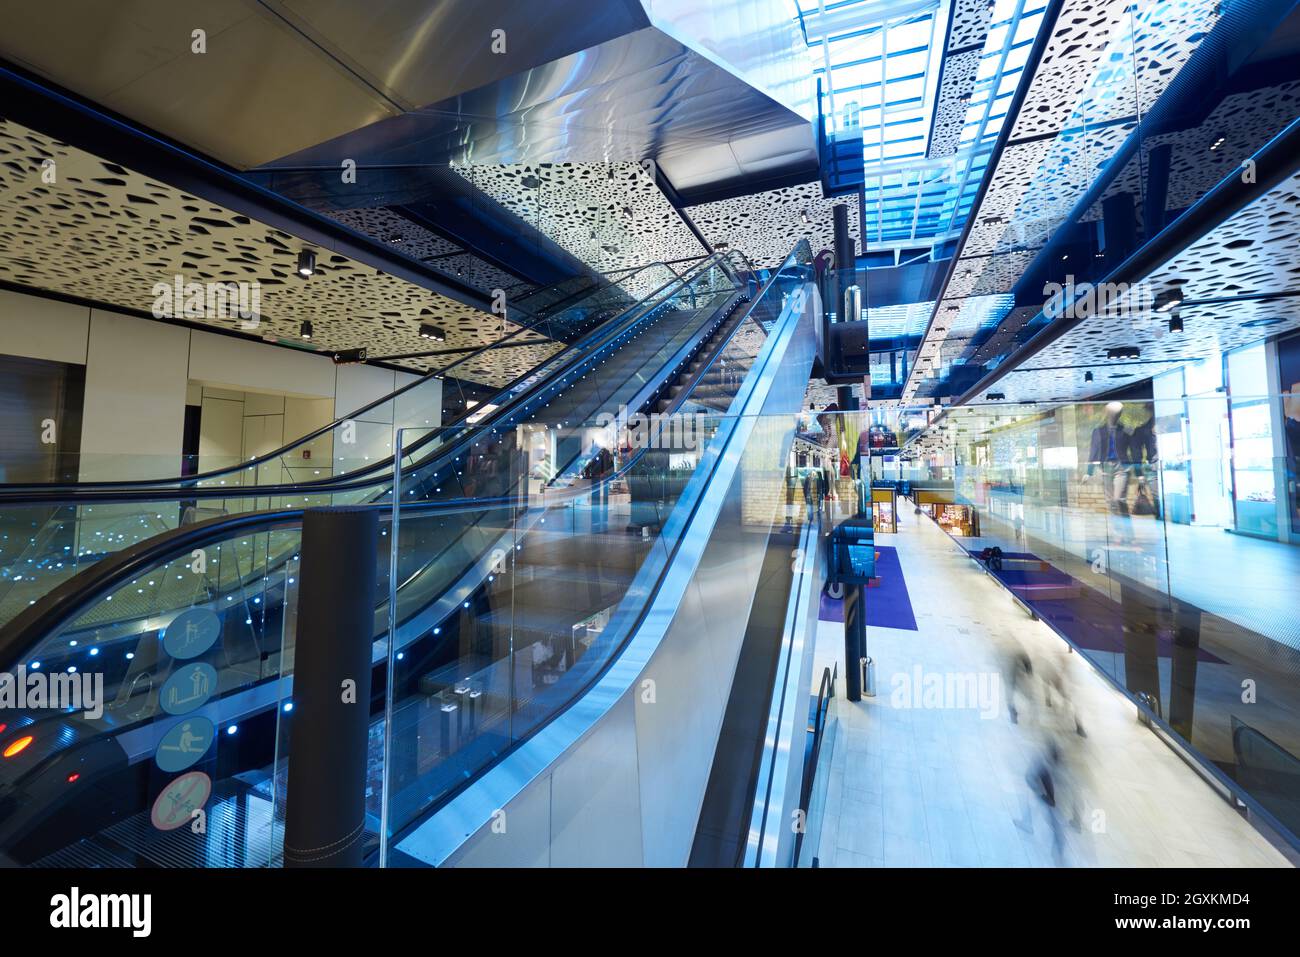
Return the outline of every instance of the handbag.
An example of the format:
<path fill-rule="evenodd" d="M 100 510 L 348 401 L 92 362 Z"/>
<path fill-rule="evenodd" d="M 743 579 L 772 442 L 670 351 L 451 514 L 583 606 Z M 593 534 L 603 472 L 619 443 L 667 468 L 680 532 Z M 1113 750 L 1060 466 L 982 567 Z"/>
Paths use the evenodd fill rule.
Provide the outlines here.
<path fill-rule="evenodd" d="M 1130 511 L 1132 515 L 1152 515 L 1156 514 L 1156 510 L 1144 480 L 1138 484 L 1134 503 Z"/>

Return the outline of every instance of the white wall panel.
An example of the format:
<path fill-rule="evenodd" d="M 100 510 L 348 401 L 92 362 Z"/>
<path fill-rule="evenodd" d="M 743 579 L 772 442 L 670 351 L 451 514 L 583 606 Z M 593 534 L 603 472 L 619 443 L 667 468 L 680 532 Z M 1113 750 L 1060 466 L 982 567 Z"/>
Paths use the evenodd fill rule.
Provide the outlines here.
<path fill-rule="evenodd" d="M 81 444 L 83 459 L 81 478 L 122 479 L 174 474 L 179 470 L 183 435 L 190 330 L 92 309 L 88 341 L 85 398 Z"/>
<path fill-rule="evenodd" d="M 0 290 L 0 354 L 83 365 L 86 360 L 86 345 L 90 311 L 87 307 Z"/>

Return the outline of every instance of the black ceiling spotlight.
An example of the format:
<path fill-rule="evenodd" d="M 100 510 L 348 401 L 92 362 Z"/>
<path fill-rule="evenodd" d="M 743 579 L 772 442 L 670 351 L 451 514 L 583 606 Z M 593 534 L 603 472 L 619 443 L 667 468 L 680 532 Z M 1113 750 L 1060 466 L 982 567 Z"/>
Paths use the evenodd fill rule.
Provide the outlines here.
<path fill-rule="evenodd" d="M 1168 331 L 1171 333 L 1181 333 L 1184 329 L 1184 323 L 1182 317 L 1176 312 L 1170 316 L 1168 323 Z"/>
<path fill-rule="evenodd" d="M 991 401 L 999 401 L 1005 399 L 1005 394 L 1000 392 L 991 392 L 987 394 L 987 398 Z"/>
<path fill-rule="evenodd" d="M 333 361 L 337 364 L 345 364 L 365 362 L 367 358 L 368 352 L 365 347 L 338 351 L 333 354 Z"/>
<path fill-rule="evenodd" d="M 1090 370 L 1085 372 L 1084 380 L 1086 383 L 1094 381 L 1094 374 Z"/>
<path fill-rule="evenodd" d="M 1155 309 L 1159 312 L 1167 312 L 1181 304 L 1185 298 L 1182 284 L 1174 283 L 1167 289 L 1158 294 L 1155 301 Z"/>
<path fill-rule="evenodd" d="M 304 340 L 311 340 L 313 335 L 313 329 L 311 321 L 303 321 L 300 325 L 300 337 Z"/>
<path fill-rule="evenodd" d="M 811 220 L 809 215 L 807 209 L 803 209 L 800 214 L 803 223 L 811 225 Z"/>
<path fill-rule="evenodd" d="M 429 340 L 439 342 L 445 341 L 445 332 L 440 328 L 428 323 L 421 323 L 419 330 L 420 337 Z"/>
<path fill-rule="evenodd" d="M 1133 346 L 1121 346 L 1108 349 L 1105 356 L 1109 359 L 1135 359 L 1140 357 L 1141 351 L 1139 347 Z"/>
<path fill-rule="evenodd" d="M 297 262 L 297 272 L 305 278 L 313 275 L 316 269 L 316 256 L 313 250 L 304 249 L 299 252 Z"/>

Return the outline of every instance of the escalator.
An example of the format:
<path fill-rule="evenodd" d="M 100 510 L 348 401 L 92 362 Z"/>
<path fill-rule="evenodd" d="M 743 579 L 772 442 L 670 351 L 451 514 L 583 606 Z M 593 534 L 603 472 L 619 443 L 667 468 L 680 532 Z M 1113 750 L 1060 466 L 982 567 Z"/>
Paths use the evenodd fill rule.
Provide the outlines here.
<path fill-rule="evenodd" d="M 538 380 L 608 337 L 610 332 L 648 322 L 684 282 L 713 266 L 707 260 L 681 274 L 662 264 L 651 264 L 594 291 L 586 284 L 565 283 L 527 297 L 510 315 L 523 324 L 514 332 L 495 343 L 456 358 L 420 379 L 274 451 L 239 464 L 183 477 L 67 485 L 0 485 L 0 624 L 7 621 L 63 580 L 117 551 L 176 527 L 211 517 L 292 504 L 352 504 L 386 495 L 392 468 L 392 437 L 398 428 L 440 423 L 423 442 L 426 454 L 475 425 L 486 408 L 502 408 Z M 462 374 L 478 371 L 495 356 L 531 343 L 569 343 L 509 383 L 481 407 L 458 392 Z M 437 416 L 437 409 L 449 401 L 465 411 L 449 421 Z M 653 290 L 640 300 L 632 300 L 624 284 Z"/>
<path fill-rule="evenodd" d="M 404 428 L 398 454 L 364 486 L 351 476 L 325 498 L 378 509 L 386 516 L 375 565 L 383 602 L 375 614 L 376 687 L 392 696 L 387 710 L 378 689 L 371 706 L 378 729 L 391 714 L 389 814 L 395 832 L 414 826 L 552 718 L 610 662 L 617 609 L 644 596 L 640 584 L 675 534 L 682 499 L 702 487 L 715 446 L 738 427 L 728 415 L 752 385 L 771 330 L 789 318 L 788 292 L 807 283 L 806 242 L 754 298 L 730 254 L 703 262 L 626 318 L 605 325 L 503 392 L 500 405 L 452 428 Z M 298 528 L 315 494 L 277 489 L 248 498 L 259 507 L 182 526 L 128 545 L 62 580 L 0 629 L 0 667 L 67 675 L 94 668 L 103 674 L 109 701 L 99 717 L 29 708 L 0 731 L 0 853 L 19 863 L 274 864 L 277 820 L 282 810 L 284 760 L 291 751 Z M 159 804 L 178 780 L 200 780 L 213 828 L 203 837 L 158 822 Z M 470 728 L 461 727 L 453 747 L 421 731 L 448 695 L 469 695 L 477 702 Z M 158 750 L 181 725 L 204 749 L 183 769 L 157 759 Z M 212 678 L 198 706 L 176 712 L 176 678 L 196 681 L 196 671 Z M 147 505 L 221 491 L 197 485 L 156 498 Z M 692 425 L 664 439 L 665 421 L 686 416 Z M 380 818 L 377 749 L 373 817 Z M 204 644 L 195 654 L 179 652 L 181 640 Z M 117 490 L 96 490 L 105 501 Z"/>

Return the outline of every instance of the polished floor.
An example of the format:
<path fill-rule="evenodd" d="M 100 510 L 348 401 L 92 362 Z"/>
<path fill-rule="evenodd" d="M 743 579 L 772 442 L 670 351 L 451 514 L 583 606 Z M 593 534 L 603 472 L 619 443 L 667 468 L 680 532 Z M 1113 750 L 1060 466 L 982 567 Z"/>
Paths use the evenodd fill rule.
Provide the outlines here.
<path fill-rule="evenodd" d="M 836 701 L 829 779 L 818 844 L 819 866 L 1288 866 L 1288 861 L 1152 732 L 1138 723 L 1134 707 L 1041 622 L 1033 621 L 931 521 L 904 508 L 898 535 L 881 535 L 878 542 L 896 547 L 916 616 L 918 631 L 870 627 L 867 650 L 876 662 L 876 696 L 857 703 Z M 1003 690 L 1008 660 L 1020 648 L 1033 662 L 1033 673 L 1014 695 L 1019 722 L 1012 724 Z M 843 654 L 842 625 L 820 623 L 815 674 Z M 932 675 L 944 679 L 949 694 L 913 694 L 908 683 L 927 685 Z M 1056 808 L 1043 799 L 1043 778 L 1035 773 L 1047 761 Z M 959 687 L 986 691 L 962 697 Z M 1043 680 L 1055 676 L 1055 691 Z M 1000 689 L 993 708 L 991 688 Z"/>

